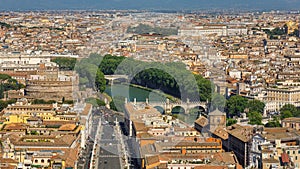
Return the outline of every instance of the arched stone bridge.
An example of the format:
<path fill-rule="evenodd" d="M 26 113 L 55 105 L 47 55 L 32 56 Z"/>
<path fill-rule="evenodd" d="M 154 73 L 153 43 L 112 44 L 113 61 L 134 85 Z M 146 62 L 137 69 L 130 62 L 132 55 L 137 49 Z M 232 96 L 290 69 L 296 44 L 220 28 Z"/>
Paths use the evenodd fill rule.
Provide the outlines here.
<path fill-rule="evenodd" d="M 146 100 L 146 104 L 148 104 L 152 107 L 156 107 L 154 108 L 161 107 L 165 112 L 166 113 L 171 113 L 174 108 L 176 107 L 180 107 L 185 110 L 184 111 L 187 115 L 191 109 L 198 108 L 196 109 L 202 108 L 207 114 L 208 110 L 208 102 L 201 102 L 199 101 L 195 102 L 191 102 L 188 100 L 185 102 L 171 102 L 167 99 L 165 102 L 161 101 L 151 101 L 149 102 L 147 98 Z M 138 102 L 135 101 L 133 102 L 136 103 Z M 138 103 L 142 103 L 143 102 L 139 102 Z"/>
<path fill-rule="evenodd" d="M 114 81 L 114 80 L 119 79 L 126 79 L 126 81 L 130 78 L 126 75 L 105 75 L 105 77 L 104 75 L 105 79 L 107 79 L 112 86 Z"/>

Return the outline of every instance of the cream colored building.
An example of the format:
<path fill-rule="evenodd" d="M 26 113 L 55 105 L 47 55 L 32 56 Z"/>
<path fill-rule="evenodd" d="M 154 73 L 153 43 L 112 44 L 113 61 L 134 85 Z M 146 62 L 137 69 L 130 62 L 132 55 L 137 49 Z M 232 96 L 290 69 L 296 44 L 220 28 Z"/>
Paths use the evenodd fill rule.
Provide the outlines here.
<path fill-rule="evenodd" d="M 264 99 L 264 101 L 268 102 L 272 102 L 272 106 L 271 107 L 276 110 L 278 110 L 283 106 L 287 104 L 291 104 L 297 107 L 299 107 L 300 105 L 300 87 L 290 88 L 286 87 L 288 88 L 269 88 L 265 89 L 266 95 L 266 96 Z"/>

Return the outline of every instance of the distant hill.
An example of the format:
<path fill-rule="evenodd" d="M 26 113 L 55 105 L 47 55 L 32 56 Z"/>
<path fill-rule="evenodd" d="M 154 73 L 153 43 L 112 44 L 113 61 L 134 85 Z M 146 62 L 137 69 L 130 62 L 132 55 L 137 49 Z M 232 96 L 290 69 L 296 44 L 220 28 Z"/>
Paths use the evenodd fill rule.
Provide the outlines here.
<path fill-rule="evenodd" d="M 80 9 L 133 9 L 174 10 L 193 10 L 214 9 L 218 9 L 255 10 L 299 10 L 300 8 L 300 0 L 1 0 L 0 10 L 60 10 L 67 9 L 71 10 Z"/>

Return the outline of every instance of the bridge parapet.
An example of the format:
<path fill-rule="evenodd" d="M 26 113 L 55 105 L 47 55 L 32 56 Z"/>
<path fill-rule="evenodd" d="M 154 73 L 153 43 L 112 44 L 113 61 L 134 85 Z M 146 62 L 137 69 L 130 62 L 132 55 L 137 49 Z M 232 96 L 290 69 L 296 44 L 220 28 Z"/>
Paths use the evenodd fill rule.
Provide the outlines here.
<path fill-rule="evenodd" d="M 206 102 L 188 102 L 190 101 L 182 102 L 171 102 L 167 100 L 165 101 L 148 101 L 148 99 L 146 99 L 146 104 L 148 104 L 153 107 L 162 107 L 165 111 L 167 113 L 171 113 L 172 109 L 176 107 L 182 107 L 184 110 L 186 114 L 188 114 L 190 110 L 196 107 L 202 107 L 207 113 L 208 107 L 208 103 Z M 145 102 L 141 102 L 139 103 L 143 103 Z"/>
<path fill-rule="evenodd" d="M 109 80 L 110 84 L 114 85 L 113 84 L 114 80 L 119 79 L 126 79 L 127 82 L 129 80 L 129 76 L 127 75 L 105 75 L 105 77 L 104 75 L 105 79 Z"/>

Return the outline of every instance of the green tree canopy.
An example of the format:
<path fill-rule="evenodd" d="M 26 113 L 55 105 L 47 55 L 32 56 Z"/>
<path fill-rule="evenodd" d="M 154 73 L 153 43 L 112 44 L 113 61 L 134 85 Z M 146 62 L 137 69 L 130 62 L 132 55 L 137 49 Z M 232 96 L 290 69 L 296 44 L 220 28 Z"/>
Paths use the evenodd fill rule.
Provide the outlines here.
<path fill-rule="evenodd" d="M 279 121 L 278 117 L 274 117 L 273 119 L 266 124 L 265 123 L 265 127 L 271 127 L 269 128 L 277 127 L 281 127 L 281 125 Z"/>
<path fill-rule="evenodd" d="M 241 96 L 237 95 L 236 96 L 232 96 L 227 100 L 226 105 L 227 110 L 230 116 L 239 116 L 240 114 L 240 113 L 244 112 L 245 109 L 247 105 L 248 101 L 247 99 Z"/>
<path fill-rule="evenodd" d="M 0 112 L 4 109 L 10 104 L 16 103 L 16 99 L 10 99 L 12 100 L 8 100 L 6 101 L 0 100 Z"/>
<path fill-rule="evenodd" d="M 249 124 L 256 125 L 262 125 L 262 114 L 258 112 L 250 112 L 249 114 L 248 112 Z"/>
<path fill-rule="evenodd" d="M 25 88 L 25 85 L 18 83 L 18 81 L 14 79 L 10 76 L 6 74 L 0 74 L 0 99 L 5 97 L 5 92 L 11 90 L 18 90 L 22 88 Z"/>
<path fill-rule="evenodd" d="M 0 100 L 0 111 L 1 111 L 8 106 L 8 103 L 2 100 Z"/>
<path fill-rule="evenodd" d="M 125 97 L 121 96 L 116 96 L 112 98 L 114 99 L 110 102 L 109 106 L 110 104 L 110 109 L 121 112 L 125 111 L 124 110 Z"/>
<path fill-rule="evenodd" d="M 153 27 L 149 26 L 151 25 L 143 24 L 139 24 L 138 26 L 134 27 L 128 27 L 127 32 L 130 33 L 141 34 L 156 33 L 164 36 L 173 35 L 177 35 L 178 31 L 178 29 L 176 28 L 167 28 Z"/>
<path fill-rule="evenodd" d="M 42 99 L 36 99 L 34 100 L 30 103 L 35 104 L 52 104 L 57 102 L 55 100 L 51 100 L 47 101 Z"/>
<path fill-rule="evenodd" d="M 106 86 L 106 82 L 103 72 L 102 73 L 100 69 L 98 69 L 96 76 L 95 82 L 95 86 L 98 91 L 102 93 L 103 92 L 105 91 Z"/>
<path fill-rule="evenodd" d="M 249 100 L 248 103 L 247 108 L 249 108 L 249 112 L 258 112 L 262 114 L 263 114 L 265 105 L 266 104 L 258 100 Z"/>
<path fill-rule="evenodd" d="M 289 110 L 282 110 L 284 111 L 280 111 L 281 117 L 281 119 L 290 118 L 288 117 L 293 117 L 293 115 L 291 111 Z"/>
<path fill-rule="evenodd" d="M 90 98 L 92 97 L 85 99 L 85 102 L 88 103 L 92 104 L 94 107 L 105 106 L 106 105 L 105 102 L 97 98 Z"/>
<path fill-rule="evenodd" d="M 186 67 L 183 63 L 166 63 L 166 64 L 158 62 L 145 62 L 119 56 L 106 55 L 103 57 L 99 55 L 93 54 L 89 58 L 83 59 L 77 64 L 75 69 L 79 73 L 80 79 L 80 85 L 85 85 L 85 87 L 92 87 L 95 83 L 95 79 L 99 73 L 97 68 L 106 75 L 116 74 L 120 74 L 127 75 L 132 79 L 131 83 L 154 89 L 158 89 L 168 94 L 175 96 L 175 97 L 188 98 L 192 101 L 195 98 L 200 98 L 201 101 L 211 100 L 211 94 L 214 90 L 214 86 L 211 81 L 206 79 L 199 75 L 193 75 Z"/>
<path fill-rule="evenodd" d="M 0 22 L 0 27 L 4 27 L 8 28 L 13 27 L 9 24 L 4 22 Z"/>
<path fill-rule="evenodd" d="M 74 70 L 75 65 L 77 61 L 76 58 L 71 58 L 61 57 L 57 57 L 52 59 L 51 60 L 51 61 L 58 64 L 59 65 L 59 69 L 62 70 Z"/>
<path fill-rule="evenodd" d="M 226 126 L 230 126 L 237 123 L 237 120 L 236 119 L 228 118 L 226 121 Z"/>
<path fill-rule="evenodd" d="M 211 105 L 213 110 L 215 110 L 217 108 L 220 110 L 224 110 L 224 109 L 226 105 L 226 100 L 224 96 L 217 93 L 213 93 L 211 101 Z"/>
<path fill-rule="evenodd" d="M 12 76 L 10 76 L 6 74 L 0 74 L 0 81 L 4 81 L 12 78 L 10 77 Z"/>
<path fill-rule="evenodd" d="M 276 27 L 276 28 L 272 30 L 266 29 L 262 30 L 271 38 L 269 39 L 275 39 L 275 37 L 283 35 L 287 34 L 286 33 L 286 31 L 284 27 Z"/>
<path fill-rule="evenodd" d="M 283 114 L 285 111 L 286 115 L 290 115 L 288 112 L 292 113 L 291 114 L 290 118 L 291 117 L 299 117 L 300 115 L 300 110 L 295 107 L 295 106 L 291 104 L 287 104 L 285 105 L 280 109 L 280 113 Z M 282 116 L 280 117 L 284 118 L 282 117 L 286 118 L 288 117 Z"/>

